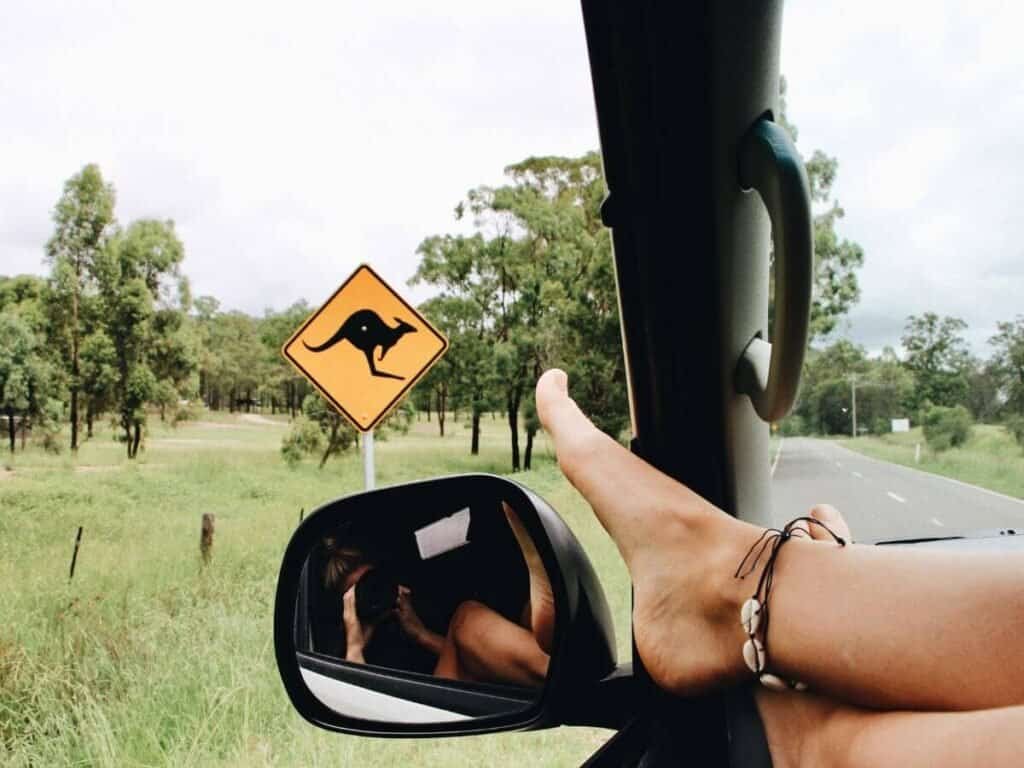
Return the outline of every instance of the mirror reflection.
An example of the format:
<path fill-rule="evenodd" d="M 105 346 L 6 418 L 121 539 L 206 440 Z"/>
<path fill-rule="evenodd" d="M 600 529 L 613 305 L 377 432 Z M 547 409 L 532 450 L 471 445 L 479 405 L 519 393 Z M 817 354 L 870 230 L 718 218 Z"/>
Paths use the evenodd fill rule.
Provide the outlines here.
<path fill-rule="evenodd" d="M 296 646 L 304 680 L 316 698 L 344 715 L 379 721 L 419 723 L 440 722 L 520 711 L 537 701 L 548 673 L 555 621 L 555 607 L 548 575 L 535 545 L 517 513 L 508 502 L 494 498 L 478 501 L 461 500 L 432 511 L 382 509 L 372 516 L 345 520 L 320 539 L 307 558 L 296 613 Z"/>

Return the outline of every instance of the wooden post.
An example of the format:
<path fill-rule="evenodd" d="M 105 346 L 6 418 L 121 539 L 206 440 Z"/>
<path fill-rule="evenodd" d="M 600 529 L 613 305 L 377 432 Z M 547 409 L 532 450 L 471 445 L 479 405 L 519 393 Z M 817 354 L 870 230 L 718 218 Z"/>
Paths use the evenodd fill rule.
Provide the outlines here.
<path fill-rule="evenodd" d="M 214 540 L 215 524 L 215 515 L 211 513 L 203 513 L 202 518 L 200 548 L 203 566 L 208 564 L 212 556 L 212 549 Z"/>
<path fill-rule="evenodd" d="M 79 525 L 73 550 L 73 554 L 70 565 L 69 576 L 69 583 L 70 583 L 74 575 L 78 554 L 83 532 L 83 527 Z"/>
<path fill-rule="evenodd" d="M 299 521 L 300 525 L 302 523 L 304 516 L 304 507 L 300 508 Z"/>

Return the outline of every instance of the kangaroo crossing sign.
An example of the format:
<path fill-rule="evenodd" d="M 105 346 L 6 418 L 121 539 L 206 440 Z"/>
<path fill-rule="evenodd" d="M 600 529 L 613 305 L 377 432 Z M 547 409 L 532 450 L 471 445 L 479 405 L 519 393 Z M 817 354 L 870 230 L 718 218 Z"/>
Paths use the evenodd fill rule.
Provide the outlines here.
<path fill-rule="evenodd" d="M 306 378 L 360 431 L 367 432 L 373 429 L 443 354 L 448 348 L 448 340 L 367 265 L 361 265 L 282 347 L 283 356 Z"/>

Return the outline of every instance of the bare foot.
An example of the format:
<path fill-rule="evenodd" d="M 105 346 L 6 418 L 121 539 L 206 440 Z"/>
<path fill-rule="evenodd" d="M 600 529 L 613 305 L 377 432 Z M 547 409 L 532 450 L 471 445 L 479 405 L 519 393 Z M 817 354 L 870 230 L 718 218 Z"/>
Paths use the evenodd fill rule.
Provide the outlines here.
<path fill-rule="evenodd" d="M 739 621 L 739 607 L 748 596 L 749 584 L 732 577 L 736 567 L 763 529 L 734 519 L 679 483 L 649 465 L 596 428 L 568 395 L 566 374 L 556 369 L 543 374 L 537 385 L 536 402 L 541 421 L 553 439 L 561 470 L 591 505 L 599 520 L 615 541 L 630 571 L 635 589 L 633 619 L 638 652 L 655 683 L 676 694 L 690 694 L 749 675 L 740 653 L 745 637 Z"/>

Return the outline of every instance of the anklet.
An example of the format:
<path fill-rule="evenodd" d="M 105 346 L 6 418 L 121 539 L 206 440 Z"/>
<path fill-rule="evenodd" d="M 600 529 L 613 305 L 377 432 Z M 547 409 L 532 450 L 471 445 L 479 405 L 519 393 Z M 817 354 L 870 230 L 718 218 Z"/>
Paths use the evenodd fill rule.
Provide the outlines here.
<path fill-rule="evenodd" d="M 742 651 L 745 664 L 755 674 L 762 685 L 773 690 L 806 690 L 807 686 L 800 681 L 786 680 L 767 671 L 767 636 L 769 621 L 769 600 L 773 583 L 775 565 L 779 552 L 784 544 L 792 538 L 809 535 L 804 529 L 796 527 L 799 522 L 820 526 L 841 546 L 846 546 L 846 541 L 822 522 L 812 517 L 806 516 L 793 519 L 781 529 L 766 529 L 747 552 L 734 574 L 735 578 L 744 579 L 754 572 L 763 555 L 769 553 L 753 596 L 744 602 L 740 611 L 741 624 L 747 635 Z"/>

